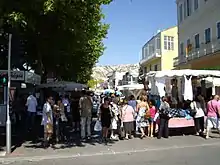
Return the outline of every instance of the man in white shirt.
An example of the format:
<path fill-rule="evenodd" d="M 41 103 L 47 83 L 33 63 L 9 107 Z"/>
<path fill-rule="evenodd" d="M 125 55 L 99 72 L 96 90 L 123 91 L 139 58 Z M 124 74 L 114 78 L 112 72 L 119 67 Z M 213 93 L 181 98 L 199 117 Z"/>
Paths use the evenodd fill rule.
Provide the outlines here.
<path fill-rule="evenodd" d="M 32 94 L 31 93 L 27 99 L 26 105 L 27 107 L 27 123 L 28 129 L 33 129 L 35 123 L 35 119 L 37 106 L 38 105 L 36 97 Z"/>

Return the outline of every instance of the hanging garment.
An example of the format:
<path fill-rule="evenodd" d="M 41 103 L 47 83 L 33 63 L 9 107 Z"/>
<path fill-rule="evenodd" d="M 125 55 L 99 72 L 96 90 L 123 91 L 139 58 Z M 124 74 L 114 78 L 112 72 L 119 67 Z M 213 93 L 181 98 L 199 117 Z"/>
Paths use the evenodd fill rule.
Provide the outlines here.
<path fill-rule="evenodd" d="M 177 88 L 178 86 L 177 91 L 178 95 L 178 99 L 181 103 L 183 100 L 184 86 L 184 77 L 180 77 L 182 78 L 178 78 L 177 81 Z"/>
<path fill-rule="evenodd" d="M 184 76 L 185 81 L 184 88 L 184 100 L 188 100 L 192 101 L 193 99 L 193 95 L 192 82 L 191 81 L 192 77 L 191 75 L 189 79 L 188 80 L 185 74 Z"/>
<path fill-rule="evenodd" d="M 158 90 L 158 93 L 160 97 L 166 96 L 165 95 L 165 78 L 161 77 L 163 78 L 158 78 L 156 79 L 156 83 L 155 84 Z"/>
<path fill-rule="evenodd" d="M 166 79 L 165 82 L 165 90 L 169 97 L 170 96 L 171 96 L 172 87 L 171 82 L 171 80 L 170 79 Z"/>
<path fill-rule="evenodd" d="M 152 95 L 157 95 L 156 85 L 155 84 L 155 80 L 152 78 L 149 79 L 150 85 L 149 84 L 150 92 Z"/>
<path fill-rule="evenodd" d="M 173 86 L 171 92 L 172 93 L 171 96 L 172 104 L 177 105 L 178 103 L 178 87 L 177 86 Z"/>

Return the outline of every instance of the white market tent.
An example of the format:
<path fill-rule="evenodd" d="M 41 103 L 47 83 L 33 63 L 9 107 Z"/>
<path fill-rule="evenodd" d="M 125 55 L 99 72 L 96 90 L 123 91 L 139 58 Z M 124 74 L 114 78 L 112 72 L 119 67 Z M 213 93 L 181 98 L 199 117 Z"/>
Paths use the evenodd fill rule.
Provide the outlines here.
<path fill-rule="evenodd" d="M 142 90 L 143 88 L 144 90 L 144 88 L 143 84 L 131 84 L 129 85 L 117 86 L 118 90 L 122 92 L 125 96 L 134 95 L 135 97 L 139 96 Z"/>
<path fill-rule="evenodd" d="M 37 88 L 57 88 L 62 90 L 65 91 L 81 90 L 85 89 L 86 87 L 87 89 L 87 86 L 83 84 L 73 82 L 63 81 L 56 81 L 58 82 L 54 82 L 42 84 Z"/>
<path fill-rule="evenodd" d="M 206 82 L 207 86 L 211 87 L 220 86 L 220 71 L 216 70 L 195 70 L 186 69 L 182 70 L 177 70 L 159 71 L 152 71 L 146 74 L 146 80 L 150 80 L 164 78 L 180 78 L 184 76 L 184 75 L 189 76 L 195 76 L 202 79 L 206 80 Z M 154 83 L 153 85 L 151 80 L 150 87 L 150 88 L 154 88 Z M 157 91 L 153 91 L 154 94 L 158 92 Z"/>
<path fill-rule="evenodd" d="M 202 78 L 211 77 L 216 77 L 220 78 L 220 71 L 216 70 L 195 70 L 186 69 L 182 70 L 176 70 L 160 71 L 152 71 L 146 74 L 146 78 L 149 77 L 153 77 L 157 78 L 164 77 L 181 77 L 185 75 L 187 76 L 191 76 L 190 75 Z"/>
<path fill-rule="evenodd" d="M 117 86 L 118 90 L 129 90 L 142 89 L 144 88 L 143 84 L 133 84 L 129 85 Z"/>
<path fill-rule="evenodd" d="M 181 77 L 185 75 L 188 76 L 195 76 L 201 78 L 206 78 L 204 79 L 208 82 L 213 82 L 211 83 L 215 86 L 220 86 L 220 71 L 218 70 L 197 70 L 186 69 L 182 70 L 177 70 L 159 71 L 152 71 L 146 74 L 146 79 L 151 78 L 149 77 L 159 78 L 166 77 L 170 78 Z"/>

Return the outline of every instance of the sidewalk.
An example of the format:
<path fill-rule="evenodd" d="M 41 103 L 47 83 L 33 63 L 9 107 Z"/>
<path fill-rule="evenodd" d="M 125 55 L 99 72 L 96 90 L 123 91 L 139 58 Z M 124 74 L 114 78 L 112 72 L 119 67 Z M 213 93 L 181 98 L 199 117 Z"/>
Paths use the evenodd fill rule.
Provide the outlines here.
<path fill-rule="evenodd" d="M 155 138 L 147 138 L 142 140 L 138 139 L 134 139 L 126 141 L 126 140 L 122 141 L 118 141 L 114 143 L 107 145 L 107 146 L 94 141 L 89 143 L 82 143 L 81 147 L 80 145 L 73 144 L 70 146 L 60 145 L 56 145 L 56 148 L 52 148 L 44 149 L 35 147 L 31 144 L 27 143 L 18 148 L 9 156 L 4 157 L 0 158 L 0 163 L 6 162 L 21 161 L 36 161 L 52 159 L 73 158 L 84 156 L 94 156 L 110 154 L 116 154 L 138 152 L 143 152 L 151 150 L 164 150 L 176 148 L 189 148 L 192 146 L 197 146 L 216 145 L 220 145 L 219 138 L 215 138 L 207 140 L 194 136 L 183 136 L 179 137 L 172 137 L 168 139 L 163 139 L 159 140 Z"/>

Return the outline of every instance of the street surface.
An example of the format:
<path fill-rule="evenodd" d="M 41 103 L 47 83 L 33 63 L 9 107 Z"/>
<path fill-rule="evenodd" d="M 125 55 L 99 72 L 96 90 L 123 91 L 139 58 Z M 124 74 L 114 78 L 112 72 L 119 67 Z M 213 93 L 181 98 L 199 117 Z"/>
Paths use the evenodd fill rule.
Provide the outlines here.
<path fill-rule="evenodd" d="M 191 136 L 182 136 L 180 137 L 172 137 L 169 139 L 163 139 L 159 140 L 155 139 L 146 139 L 142 140 L 138 139 L 134 139 L 129 141 L 119 141 L 114 144 L 110 144 L 107 146 L 100 144 L 86 144 L 82 147 L 75 147 L 63 149 L 59 149 L 55 150 L 51 149 L 47 150 L 39 149 L 36 150 L 32 149 L 33 154 L 30 149 L 28 154 L 17 156 L 12 156 L 5 158 L 0 158 L 0 164 L 21 165 L 38 165 L 42 164 L 47 165 L 53 164 L 54 165 L 63 165 L 65 162 L 65 165 L 110 165 L 114 164 L 129 165 L 174 165 L 206 165 L 210 164 L 215 165 L 220 165 L 220 143 L 219 138 L 215 138 L 207 140 L 203 139 L 199 137 Z"/>

